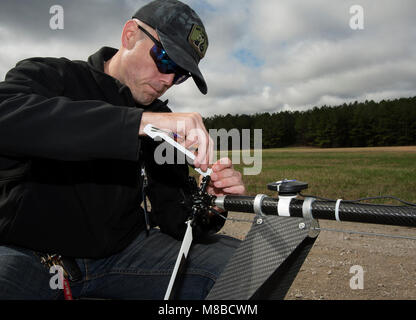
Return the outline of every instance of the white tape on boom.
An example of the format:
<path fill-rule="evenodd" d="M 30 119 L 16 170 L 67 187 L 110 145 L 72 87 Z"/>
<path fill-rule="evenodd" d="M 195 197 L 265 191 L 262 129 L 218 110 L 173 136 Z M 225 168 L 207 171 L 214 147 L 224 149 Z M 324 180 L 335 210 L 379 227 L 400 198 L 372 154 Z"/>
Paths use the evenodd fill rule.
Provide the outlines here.
<path fill-rule="evenodd" d="M 340 222 L 341 221 L 339 217 L 339 207 L 342 200 L 343 199 L 338 199 L 335 206 L 335 217 L 336 221 Z"/>
<path fill-rule="evenodd" d="M 289 206 L 290 208 L 290 203 L 293 197 L 291 197 L 279 196 L 278 207 L 278 216 L 285 216 L 290 217 L 290 211 Z"/>

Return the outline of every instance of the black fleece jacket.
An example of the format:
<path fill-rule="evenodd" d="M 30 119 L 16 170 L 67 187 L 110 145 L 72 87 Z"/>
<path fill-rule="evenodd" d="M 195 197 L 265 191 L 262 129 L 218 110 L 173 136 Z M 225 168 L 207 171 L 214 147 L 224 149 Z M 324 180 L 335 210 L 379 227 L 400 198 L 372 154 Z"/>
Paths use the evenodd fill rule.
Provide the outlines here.
<path fill-rule="evenodd" d="M 25 247 L 37 251 L 55 253 L 72 257 L 99 258 L 108 256 L 125 248 L 144 228 L 141 188 L 140 166 L 145 163 L 149 181 L 149 194 L 152 210 L 151 216 L 153 225 L 158 225 L 162 231 L 180 239 L 183 235 L 189 208 L 185 205 L 188 195 L 188 167 L 184 165 L 157 165 L 153 159 L 153 152 L 156 145 L 150 138 L 137 136 L 143 111 L 160 112 L 170 112 L 166 102 L 158 100 L 146 107 L 136 104 L 128 87 L 103 72 L 104 63 L 116 53 L 116 49 L 105 47 L 90 57 L 87 61 L 71 61 L 65 58 L 33 58 L 21 61 L 7 73 L 5 81 L 0 83 L 0 245 L 8 244 Z M 215 232 L 224 224 L 215 219 L 209 229 Z"/>

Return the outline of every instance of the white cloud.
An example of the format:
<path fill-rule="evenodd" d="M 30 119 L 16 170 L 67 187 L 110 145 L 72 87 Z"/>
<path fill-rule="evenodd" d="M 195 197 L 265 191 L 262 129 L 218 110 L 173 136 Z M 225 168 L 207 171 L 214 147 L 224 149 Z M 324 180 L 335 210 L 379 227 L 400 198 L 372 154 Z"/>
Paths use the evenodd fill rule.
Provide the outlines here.
<path fill-rule="evenodd" d="M 181 112 L 197 111 L 206 116 L 215 114 L 238 113 L 275 112 L 281 110 L 298 110 L 326 104 L 335 105 L 358 100 L 372 99 L 376 100 L 411 96 L 416 95 L 416 27 L 415 22 L 416 2 L 412 0 L 359 0 L 364 10 L 364 30 L 352 31 L 349 26 L 349 9 L 356 1 L 317 0 L 313 1 L 289 0 L 183 0 L 199 13 L 207 29 L 210 45 L 205 59 L 201 61 L 200 67 L 208 84 L 208 96 L 201 95 L 192 80 L 170 90 L 166 95 L 173 110 Z M 37 10 L 36 19 L 48 18 L 49 3 L 34 1 L 33 10 L 19 8 L 19 25 L 11 15 L 13 3 L 0 4 L 0 40 L 2 44 L 0 55 L 0 78 L 20 59 L 32 56 L 65 56 L 72 59 L 85 59 L 103 45 L 118 46 L 120 33 L 124 22 L 144 1 L 100 2 L 99 19 L 91 19 L 96 3 L 92 0 L 88 3 L 76 1 L 63 5 L 68 18 L 65 22 L 65 30 L 59 34 L 46 30 L 43 22 L 31 20 L 30 12 Z M 19 0 L 15 6 L 23 2 Z"/>

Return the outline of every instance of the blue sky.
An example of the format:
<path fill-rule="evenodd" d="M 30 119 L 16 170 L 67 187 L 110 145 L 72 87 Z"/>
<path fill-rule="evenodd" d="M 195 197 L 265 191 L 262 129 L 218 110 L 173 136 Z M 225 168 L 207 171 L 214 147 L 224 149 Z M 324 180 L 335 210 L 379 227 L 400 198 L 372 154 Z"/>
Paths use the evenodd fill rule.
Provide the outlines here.
<path fill-rule="evenodd" d="M 264 66 L 264 61 L 255 55 L 257 54 L 248 48 L 243 48 L 242 49 L 238 49 L 238 50 L 233 52 L 233 56 L 242 64 L 246 66 L 247 66 L 255 71 L 256 68 L 260 68 L 263 64 Z"/>
<path fill-rule="evenodd" d="M 201 95 L 193 82 L 189 80 L 182 85 L 173 87 L 166 94 L 174 111 L 183 112 L 196 111 L 205 116 L 216 114 L 235 113 L 277 112 L 283 110 L 305 110 L 314 106 L 335 105 L 356 101 L 389 99 L 416 96 L 416 2 L 412 0 L 256 0 L 183 0 L 197 11 L 204 23 L 209 37 L 210 47 L 200 66 L 208 85 L 208 96 Z M 0 2 L 0 79 L 21 59 L 34 56 L 64 56 L 70 59 L 86 59 L 103 45 L 118 47 L 123 23 L 147 0 L 55 0 L 17 0 Z M 60 4 L 64 9 L 64 30 L 50 30 L 50 6 Z M 352 5 L 359 5 L 363 8 L 364 30 L 352 30 L 349 24 L 354 15 L 349 12 Z"/>

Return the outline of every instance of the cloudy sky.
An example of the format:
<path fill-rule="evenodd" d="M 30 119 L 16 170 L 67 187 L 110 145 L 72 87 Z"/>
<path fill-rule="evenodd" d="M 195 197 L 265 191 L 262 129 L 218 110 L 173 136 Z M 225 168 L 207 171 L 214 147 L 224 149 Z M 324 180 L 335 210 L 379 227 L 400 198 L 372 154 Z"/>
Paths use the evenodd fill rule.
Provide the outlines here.
<path fill-rule="evenodd" d="M 197 111 L 204 115 L 267 112 L 277 112 L 283 110 L 303 110 L 316 106 L 341 104 L 345 102 L 387 99 L 416 96 L 416 0 L 195 0 L 183 0 L 199 14 L 205 25 L 210 41 L 210 45 L 205 59 L 199 64 L 208 84 L 208 95 L 202 96 L 191 79 L 183 85 L 172 87 L 165 97 L 169 98 L 171 108 L 178 112 Z M 36 56 L 54 56 L 85 60 L 103 45 L 118 47 L 122 26 L 141 5 L 149 0 L 1 0 L 0 7 L 0 79 L 21 59 Z M 54 5 L 61 5 L 64 10 L 64 30 L 51 30 L 50 23 L 52 16 L 49 9 Z M 349 12 L 353 5 L 359 5 L 363 10 L 363 29 L 352 29 L 350 22 L 358 23 L 357 11 Z"/>

